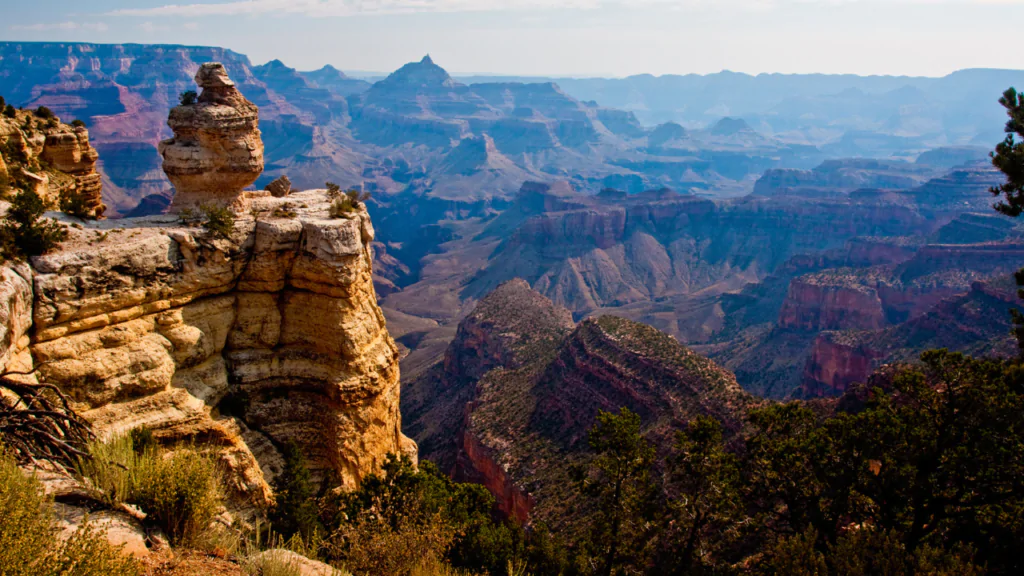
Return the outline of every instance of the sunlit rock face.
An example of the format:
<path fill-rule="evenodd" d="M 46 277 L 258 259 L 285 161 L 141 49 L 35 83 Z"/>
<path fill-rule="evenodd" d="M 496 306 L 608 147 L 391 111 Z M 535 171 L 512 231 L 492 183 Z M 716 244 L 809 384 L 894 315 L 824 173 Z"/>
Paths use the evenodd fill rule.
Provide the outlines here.
<path fill-rule="evenodd" d="M 195 78 L 196 83 L 202 91 L 196 103 L 178 106 L 171 110 L 167 123 L 174 133 L 174 137 L 160 143 L 159 150 L 164 162 L 162 167 L 176 190 L 170 209 L 175 211 L 204 204 L 232 205 L 238 203 L 245 188 L 253 184 L 264 169 L 263 144 L 258 126 L 258 108 L 239 92 L 220 63 L 209 63 L 202 65 Z"/>

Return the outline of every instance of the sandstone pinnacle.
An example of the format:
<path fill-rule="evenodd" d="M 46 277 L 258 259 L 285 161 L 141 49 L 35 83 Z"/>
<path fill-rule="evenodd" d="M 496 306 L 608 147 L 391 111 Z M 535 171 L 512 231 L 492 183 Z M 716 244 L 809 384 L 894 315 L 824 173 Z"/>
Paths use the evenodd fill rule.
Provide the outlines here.
<path fill-rule="evenodd" d="M 243 190 L 258 178 L 264 168 L 263 145 L 258 127 L 258 108 L 238 91 L 221 63 L 206 63 L 201 66 L 195 77 L 196 83 L 202 90 L 197 103 L 173 107 L 168 118 L 168 124 L 175 136 L 160 143 L 159 150 L 163 160 L 163 169 L 176 190 L 170 209 L 176 211 L 205 204 L 230 206 L 241 210 L 244 199 Z"/>

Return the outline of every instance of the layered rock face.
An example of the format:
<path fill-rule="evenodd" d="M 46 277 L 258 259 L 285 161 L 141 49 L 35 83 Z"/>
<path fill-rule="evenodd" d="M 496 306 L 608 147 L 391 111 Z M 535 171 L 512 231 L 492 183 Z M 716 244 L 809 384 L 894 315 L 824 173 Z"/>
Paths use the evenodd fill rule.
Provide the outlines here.
<path fill-rule="evenodd" d="M 739 430 L 748 399 L 729 372 L 679 345 L 674 339 L 648 326 L 611 316 L 583 322 L 574 328 L 568 311 L 551 303 L 522 280 L 512 280 L 489 294 L 461 324 L 442 361 L 407 386 L 402 405 L 410 433 L 421 442 L 423 456 L 450 468 L 456 477 L 487 485 L 508 517 L 524 522 L 538 519 L 559 525 L 574 515 L 569 470 L 585 449 L 584 440 L 598 411 L 627 407 L 643 416 L 645 434 L 661 446 L 695 415 L 710 415 L 721 420 L 729 432 Z M 453 429 L 458 433 L 457 443 L 449 440 Z"/>
<path fill-rule="evenodd" d="M 174 131 L 174 138 L 161 142 L 159 150 L 164 160 L 163 168 L 175 188 L 172 210 L 207 204 L 229 205 L 237 199 L 239 191 L 254 183 L 264 169 L 263 146 L 258 127 L 258 109 L 254 104 L 244 98 L 227 75 L 223 65 L 218 63 L 208 63 L 201 67 L 194 80 L 202 91 L 196 104 L 178 106 L 171 110 L 167 125 Z"/>
<path fill-rule="evenodd" d="M 294 194 L 291 198 L 308 206 L 296 218 L 240 219 L 229 239 L 214 240 L 170 220 L 143 220 L 103 243 L 92 229 L 76 231 L 65 250 L 35 259 L 32 355 L 44 379 L 60 384 L 104 436 L 147 425 L 166 441 L 190 438 L 224 447 L 242 482 L 241 492 L 259 495 L 279 463 L 278 448 L 292 441 L 300 445 L 317 477 L 334 470 L 346 486 L 353 487 L 389 454 L 412 450 L 399 432 L 397 350 L 387 331 L 372 288 L 370 244 L 374 234 L 365 211 L 350 219 L 327 219 L 328 202 L 321 191 Z M 254 201 L 254 209 L 270 212 L 284 203 L 268 196 Z"/>
<path fill-rule="evenodd" d="M 974 283 L 966 293 L 944 300 L 924 314 L 902 324 L 879 330 L 855 332 L 824 332 L 815 339 L 811 354 L 805 363 L 798 395 L 806 398 L 839 396 L 854 383 L 866 382 L 874 369 L 883 364 L 916 360 L 924 350 L 945 348 L 978 356 L 1011 356 L 1017 353 L 1016 343 L 1011 335 L 1010 308 L 1020 310 L 1021 306 L 1012 277 L 1007 276 L 992 280 Z"/>
<path fill-rule="evenodd" d="M 48 119 L 37 118 L 32 111 L 18 111 L 14 118 L 0 117 L 0 179 L 10 187 L 23 189 L 31 188 L 54 207 L 62 194 L 77 197 L 82 203 L 84 215 L 95 218 L 102 217 L 106 209 L 102 199 L 102 180 L 96 169 L 98 153 L 90 144 L 88 130 L 84 127 L 64 124 L 56 118 Z"/>
<path fill-rule="evenodd" d="M 870 279 L 849 269 L 831 273 L 809 275 L 796 279 L 790 284 L 789 291 L 780 314 L 778 324 L 780 328 L 801 330 L 856 329 L 878 329 L 886 324 L 885 314 L 876 287 L 871 285 Z"/>
<path fill-rule="evenodd" d="M 101 217 L 106 208 L 102 200 L 102 186 L 101 177 L 96 170 L 96 164 L 99 156 L 95 149 L 90 146 L 88 130 L 83 127 L 74 127 L 71 131 L 53 130 L 47 133 L 41 158 L 55 168 L 72 176 L 76 180 L 70 192 L 79 196 L 84 205 L 86 214 L 92 217 Z"/>
<path fill-rule="evenodd" d="M 373 288 L 371 244 L 375 233 L 364 206 L 340 219 L 329 217 L 330 202 L 324 190 L 300 192 L 276 199 L 267 191 L 244 193 L 230 174 L 231 163 L 217 157 L 198 165 L 189 182 L 218 182 L 223 187 L 212 194 L 218 200 L 244 197 L 248 207 L 227 231 L 215 233 L 168 216 L 89 223 L 69 229 L 69 237 L 57 252 L 37 257 L 29 265 L 5 266 L 0 284 L 0 355 L 6 369 L 36 369 L 40 379 L 60 386 L 102 438 L 147 426 L 164 443 L 192 442 L 216 452 L 229 472 L 229 500 L 238 512 L 266 505 L 272 496 L 269 484 L 282 467 L 281 448 L 294 442 L 305 455 L 315 478 L 336 477 L 346 488 L 354 488 L 393 452 L 416 458 L 416 445 L 400 433 L 398 349 L 387 331 Z M 225 134 L 240 121 L 233 111 L 240 98 L 213 66 L 199 79 L 206 87 L 207 119 L 214 123 L 202 128 L 209 134 Z M 207 202 L 207 190 L 187 189 L 189 202 Z M 206 155 L 234 153 L 212 147 L 201 150 Z M 205 165 L 214 172 L 207 178 L 198 170 Z"/>
<path fill-rule="evenodd" d="M 924 184 L 940 168 L 929 165 L 865 159 L 828 160 L 811 170 L 777 169 L 766 171 L 754 186 L 754 193 L 765 196 L 787 195 L 808 196 L 818 196 L 841 195 L 861 188 L 894 189 L 912 188 Z"/>

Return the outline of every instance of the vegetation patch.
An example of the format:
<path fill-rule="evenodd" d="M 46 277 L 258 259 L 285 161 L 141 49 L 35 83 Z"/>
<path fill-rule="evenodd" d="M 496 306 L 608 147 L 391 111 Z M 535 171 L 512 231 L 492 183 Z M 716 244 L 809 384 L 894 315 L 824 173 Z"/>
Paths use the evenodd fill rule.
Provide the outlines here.
<path fill-rule="evenodd" d="M 121 554 L 120 550 L 110 546 L 104 536 L 87 523 L 65 540 L 60 538 L 61 530 L 54 517 L 52 501 L 44 495 L 41 484 L 33 477 L 26 475 L 9 455 L 0 453 L 0 574 L 7 576 L 133 576 L 140 573 L 140 568 L 134 560 Z"/>

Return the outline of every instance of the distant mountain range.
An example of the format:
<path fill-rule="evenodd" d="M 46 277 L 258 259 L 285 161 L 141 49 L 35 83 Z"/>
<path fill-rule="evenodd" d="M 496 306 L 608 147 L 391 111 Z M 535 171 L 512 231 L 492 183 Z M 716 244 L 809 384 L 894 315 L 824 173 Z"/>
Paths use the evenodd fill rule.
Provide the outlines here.
<path fill-rule="evenodd" d="M 752 75 L 730 72 L 705 75 L 638 75 L 620 79 L 477 76 L 457 78 L 468 84 L 502 82 L 555 82 L 567 93 L 578 99 L 633 112 L 644 125 L 653 125 L 671 121 L 694 126 L 707 126 L 724 116 L 742 117 L 759 131 L 817 144 L 821 144 L 847 131 L 874 131 L 903 136 L 945 138 L 947 143 L 974 144 L 990 146 L 1000 138 L 1001 109 L 997 104 L 998 97 L 1007 87 L 1024 85 L 1024 70 L 967 69 L 939 78 L 920 77 L 807 74 L 768 74 Z"/>

